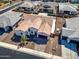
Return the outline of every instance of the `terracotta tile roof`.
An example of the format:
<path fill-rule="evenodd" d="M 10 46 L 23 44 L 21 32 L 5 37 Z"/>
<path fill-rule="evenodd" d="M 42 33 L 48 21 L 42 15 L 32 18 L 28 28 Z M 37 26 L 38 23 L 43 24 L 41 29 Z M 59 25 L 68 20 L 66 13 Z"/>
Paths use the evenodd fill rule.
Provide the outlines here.
<path fill-rule="evenodd" d="M 27 31 L 29 27 L 33 26 L 32 25 L 32 24 L 31 20 L 26 20 L 28 21 L 23 21 L 15 30 Z"/>
<path fill-rule="evenodd" d="M 35 28 L 39 31 L 37 32 L 47 33 L 45 34 L 50 35 L 52 27 L 53 19 L 54 18 L 48 17 L 36 16 L 37 15 L 24 14 L 24 20 L 19 26 L 16 30 L 20 30 L 25 31 L 29 29 L 31 27 Z"/>
<path fill-rule="evenodd" d="M 41 26 L 38 31 L 39 32 L 40 32 L 50 35 L 51 31 L 51 27 L 47 22 L 43 22 L 41 25 Z"/>
<path fill-rule="evenodd" d="M 33 27 L 37 29 L 39 29 L 40 26 L 42 22 L 42 19 L 40 18 L 36 18 L 33 22 Z"/>

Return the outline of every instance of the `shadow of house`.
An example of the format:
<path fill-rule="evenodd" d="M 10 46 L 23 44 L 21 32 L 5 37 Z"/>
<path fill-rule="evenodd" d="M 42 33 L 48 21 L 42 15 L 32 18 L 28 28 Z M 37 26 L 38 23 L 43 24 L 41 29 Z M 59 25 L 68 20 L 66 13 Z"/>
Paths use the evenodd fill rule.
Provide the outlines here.
<path fill-rule="evenodd" d="M 0 28 L 0 36 L 4 34 L 3 33 L 6 31 L 2 28 Z"/>
<path fill-rule="evenodd" d="M 72 40 L 68 43 L 67 41 L 68 37 L 63 36 L 61 40 L 61 45 L 63 45 L 67 48 L 75 52 L 77 52 L 76 45 L 74 41 Z"/>
<path fill-rule="evenodd" d="M 9 33 L 14 29 L 10 26 L 8 26 L 4 29 L 8 29 L 6 31 L 6 33 Z"/>
<path fill-rule="evenodd" d="M 59 45 L 60 43 L 60 45 L 64 45 L 65 47 L 71 51 L 72 51 L 76 53 L 77 53 L 76 43 L 72 41 L 76 41 L 73 39 L 71 39 L 67 36 L 61 36 L 60 41 Z M 67 32 L 66 31 L 66 33 L 67 33 Z M 62 34 L 61 33 L 61 35 L 62 35 Z M 71 53 L 72 53 L 73 52 L 71 52 Z"/>
<path fill-rule="evenodd" d="M 45 33 L 41 32 L 36 35 L 38 36 L 34 38 L 35 41 L 34 42 L 38 44 L 47 44 L 48 40 L 48 35 Z"/>
<path fill-rule="evenodd" d="M 21 36 L 19 36 L 15 34 L 14 35 L 11 39 L 12 41 L 16 42 L 20 42 L 21 40 Z"/>

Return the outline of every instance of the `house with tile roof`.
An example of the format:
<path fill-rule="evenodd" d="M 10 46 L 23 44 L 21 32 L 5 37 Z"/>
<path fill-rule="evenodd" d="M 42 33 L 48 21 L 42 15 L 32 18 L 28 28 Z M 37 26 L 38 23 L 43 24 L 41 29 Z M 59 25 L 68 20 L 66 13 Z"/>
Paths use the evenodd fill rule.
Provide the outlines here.
<path fill-rule="evenodd" d="M 45 17 L 37 15 L 38 16 L 35 15 L 25 15 L 26 19 L 25 17 L 26 20 L 25 20 L 15 29 L 16 33 L 16 35 L 22 36 L 22 34 L 26 35 L 30 35 L 40 37 L 38 36 L 43 37 L 49 38 L 48 37 L 52 34 L 50 33 L 54 34 L 55 28 L 55 22 L 57 22 L 53 20 L 56 20 L 52 17 Z M 29 16 L 30 18 L 27 17 Z M 33 17 L 35 18 L 32 18 Z M 27 19 L 28 19 L 28 20 L 27 21 Z M 53 27 L 53 28 L 52 29 L 52 27 Z M 53 31 L 53 29 L 54 29 L 54 30 Z"/>

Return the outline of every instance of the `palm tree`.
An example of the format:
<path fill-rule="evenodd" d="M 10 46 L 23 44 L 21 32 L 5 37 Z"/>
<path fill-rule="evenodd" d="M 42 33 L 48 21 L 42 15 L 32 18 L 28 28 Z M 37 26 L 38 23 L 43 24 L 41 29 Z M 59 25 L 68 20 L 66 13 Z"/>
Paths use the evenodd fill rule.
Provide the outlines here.
<path fill-rule="evenodd" d="M 27 36 L 21 36 L 21 44 L 26 45 L 28 43 L 28 39 Z"/>
<path fill-rule="evenodd" d="M 17 48 L 19 49 L 19 48 L 24 46 L 28 43 L 28 39 L 27 36 L 21 36 L 21 41 Z"/>

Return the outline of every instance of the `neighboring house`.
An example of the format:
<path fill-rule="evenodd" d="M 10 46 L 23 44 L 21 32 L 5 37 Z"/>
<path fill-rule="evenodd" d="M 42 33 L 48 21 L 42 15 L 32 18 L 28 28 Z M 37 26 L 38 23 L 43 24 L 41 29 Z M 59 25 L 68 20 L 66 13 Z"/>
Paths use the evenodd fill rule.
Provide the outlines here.
<path fill-rule="evenodd" d="M 68 59 L 77 59 L 78 55 L 77 52 L 78 54 L 78 49 L 77 51 L 78 47 L 76 46 L 79 46 L 78 41 L 79 43 L 79 17 L 76 17 L 72 18 L 65 19 L 66 21 L 65 22 L 65 26 L 62 28 L 61 37 L 62 51 L 62 56 Z"/>
<path fill-rule="evenodd" d="M 73 16 L 77 15 L 78 12 L 75 7 L 74 7 L 67 3 L 59 3 L 59 14 L 64 15 L 73 15 Z"/>
<path fill-rule="evenodd" d="M 9 19 L 10 21 L 10 19 L 4 16 L 0 16 L 0 28 L 4 28 L 5 32 L 7 30 L 5 29 L 10 23 Z"/>
<path fill-rule="evenodd" d="M 79 0 L 70 0 L 71 3 L 75 4 L 79 3 Z"/>
<path fill-rule="evenodd" d="M 4 30 L 7 31 L 10 29 L 8 28 L 12 28 L 13 30 L 13 28 L 19 21 L 23 19 L 23 14 L 18 12 L 11 11 L 7 11 L 9 12 L 6 12 L 1 15 L 0 16 L 0 28 L 6 29 Z"/>
<path fill-rule="evenodd" d="M 18 10 L 22 11 L 27 12 L 27 11 L 31 13 L 40 13 L 38 12 L 43 13 L 49 13 L 54 14 L 52 13 L 56 14 L 56 6 L 58 6 L 58 4 L 54 2 L 45 2 L 37 1 L 33 2 L 35 1 L 29 2 L 25 1 L 23 4 L 18 7 Z"/>
<path fill-rule="evenodd" d="M 57 6 L 59 5 L 55 2 L 43 2 L 42 5 L 42 7 L 40 8 L 42 12 L 44 12 L 48 13 L 49 12 L 53 14 L 54 13 L 55 15 L 56 11 L 56 8 L 55 10 L 56 6 Z"/>
<path fill-rule="evenodd" d="M 39 1 L 48 2 L 52 1 L 53 2 L 66 2 L 75 3 L 79 3 L 79 0 L 30 0 L 33 1 Z"/>
<path fill-rule="evenodd" d="M 69 43 L 70 40 L 79 41 L 79 17 L 74 17 L 76 18 L 72 18 L 66 19 L 66 23 L 64 28 L 62 28 L 62 36 L 67 37 L 69 38 L 67 39 Z"/>
<path fill-rule="evenodd" d="M 52 17 L 45 17 L 33 15 L 27 15 L 25 16 L 26 18 L 24 19 L 27 19 L 28 17 L 28 20 L 25 20 L 15 29 L 16 33 L 16 35 L 19 35 L 20 36 L 24 34 L 25 35 L 33 36 L 40 37 L 45 37 L 47 40 L 51 34 L 51 33 L 54 34 L 55 28 L 55 19 Z M 29 17 L 30 17 L 31 18 L 29 18 Z M 53 27 L 53 28 L 52 29 L 52 27 Z"/>
<path fill-rule="evenodd" d="M 28 12 L 26 11 L 30 12 L 34 12 L 33 11 L 35 7 L 38 3 L 34 2 L 32 2 L 28 1 L 30 2 L 26 1 L 24 3 L 19 6 L 19 10 L 21 11 Z"/>
<path fill-rule="evenodd" d="M 39 10 L 39 6 L 40 8 L 41 2 L 40 1 L 30 2 L 32 1 L 27 2 L 29 1 L 25 1 L 22 5 L 20 5 L 18 9 L 21 11 L 33 13 L 34 12 L 38 12 Z"/>

